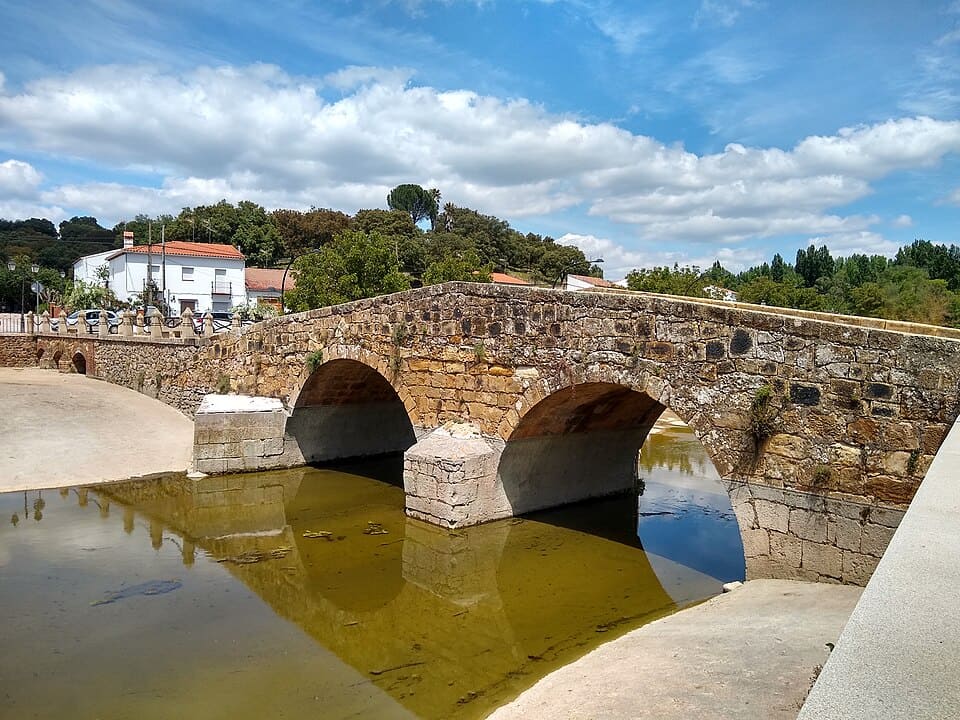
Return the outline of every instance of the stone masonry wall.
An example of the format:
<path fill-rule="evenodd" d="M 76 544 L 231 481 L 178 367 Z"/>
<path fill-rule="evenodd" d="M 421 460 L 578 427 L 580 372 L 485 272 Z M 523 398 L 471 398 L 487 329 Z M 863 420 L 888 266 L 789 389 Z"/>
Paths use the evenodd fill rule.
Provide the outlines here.
<path fill-rule="evenodd" d="M 220 378 L 228 377 L 234 391 L 281 398 L 290 408 L 308 377 L 307 354 L 320 352 L 324 361 L 345 358 L 363 362 L 391 381 L 415 428 L 434 428 L 450 421 L 474 423 L 485 435 L 506 440 L 532 406 L 560 388 L 586 382 L 613 382 L 643 392 L 678 414 L 697 434 L 723 478 L 868 502 L 908 503 L 957 412 L 958 341 L 866 328 L 640 295 L 579 294 L 467 284 L 448 284 L 280 318 L 244 329 L 241 335 L 219 336 L 199 347 L 195 362 L 162 382 L 188 396 L 212 389 Z M 771 388 L 771 435 L 758 443 L 751 433 L 751 406 L 760 388 Z"/>
<path fill-rule="evenodd" d="M 0 367 L 32 367 L 37 365 L 37 347 L 34 337 L 18 334 L 1 334 L 0 339 Z"/>

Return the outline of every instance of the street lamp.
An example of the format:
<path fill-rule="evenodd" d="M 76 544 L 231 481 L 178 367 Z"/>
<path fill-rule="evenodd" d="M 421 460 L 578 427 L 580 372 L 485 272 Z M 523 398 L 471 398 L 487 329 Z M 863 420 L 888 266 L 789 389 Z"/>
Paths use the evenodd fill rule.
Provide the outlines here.
<path fill-rule="evenodd" d="M 556 279 L 555 279 L 551 287 L 555 289 L 561 278 L 568 274 L 571 269 L 581 264 L 579 260 L 578 262 L 568 264 L 562 268 Z M 585 261 L 591 265 L 602 263 L 604 262 L 603 257 L 591 260 Z"/>
<path fill-rule="evenodd" d="M 25 278 L 21 278 L 21 292 L 20 315 L 20 331 L 25 332 L 24 308 L 25 302 Z M 37 263 L 32 263 L 30 268 L 35 282 L 36 282 L 36 276 L 40 268 Z M 17 270 L 17 264 L 12 260 L 7 262 L 7 267 L 9 271 L 14 272 Z M 38 313 L 39 297 L 38 295 L 36 307 Z"/>
<path fill-rule="evenodd" d="M 35 296 L 35 318 L 39 313 L 39 287 L 38 274 L 41 267 L 36 263 L 31 264 L 31 269 L 33 281 L 31 286 Z"/>

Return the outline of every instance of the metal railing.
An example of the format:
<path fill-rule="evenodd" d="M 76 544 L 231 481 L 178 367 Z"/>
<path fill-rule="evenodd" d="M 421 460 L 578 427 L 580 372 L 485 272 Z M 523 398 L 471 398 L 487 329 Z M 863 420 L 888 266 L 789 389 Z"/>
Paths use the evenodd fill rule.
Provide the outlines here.
<path fill-rule="evenodd" d="M 232 295 L 232 281 L 211 281 L 211 293 L 221 295 Z"/>

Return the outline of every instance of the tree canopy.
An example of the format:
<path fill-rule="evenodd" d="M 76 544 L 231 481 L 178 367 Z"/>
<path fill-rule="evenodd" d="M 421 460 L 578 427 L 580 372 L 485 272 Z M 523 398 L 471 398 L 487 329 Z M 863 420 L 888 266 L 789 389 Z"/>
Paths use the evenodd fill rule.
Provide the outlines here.
<path fill-rule="evenodd" d="M 408 212 L 415 226 L 423 219 L 430 219 L 432 226 L 436 223 L 439 209 L 437 202 L 439 191 L 432 191 L 415 184 L 401 184 L 392 189 L 387 197 L 387 205 L 392 210 L 399 210 Z"/>

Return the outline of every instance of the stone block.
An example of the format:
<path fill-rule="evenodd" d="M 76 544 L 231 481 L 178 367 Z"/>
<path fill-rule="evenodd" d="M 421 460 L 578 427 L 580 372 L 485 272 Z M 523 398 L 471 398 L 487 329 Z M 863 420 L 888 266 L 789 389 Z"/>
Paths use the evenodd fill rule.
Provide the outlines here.
<path fill-rule="evenodd" d="M 824 543 L 827 539 L 827 518 L 824 514 L 799 508 L 795 508 L 790 510 L 789 532 L 799 538 L 816 543 Z"/>
<path fill-rule="evenodd" d="M 201 472 L 208 474 L 225 473 L 225 461 L 221 458 L 219 459 L 202 459 L 196 461 L 196 469 Z"/>
<path fill-rule="evenodd" d="M 831 545 L 814 542 L 802 541 L 802 560 L 801 567 L 806 570 L 814 571 L 821 575 L 836 578 L 842 578 L 842 551 Z"/>
<path fill-rule="evenodd" d="M 894 534 L 895 529 L 875 524 L 869 523 L 863 527 L 861 543 L 861 552 L 878 558 L 882 556 Z"/>
<path fill-rule="evenodd" d="M 241 457 L 248 458 L 257 458 L 262 457 L 264 453 L 263 441 L 258 439 L 259 440 L 245 440 L 241 442 Z"/>
<path fill-rule="evenodd" d="M 845 550 L 860 551 L 861 543 L 861 536 L 863 527 L 859 520 L 841 517 L 833 517 L 828 521 L 827 540 L 839 548 Z"/>
<path fill-rule="evenodd" d="M 741 532 L 744 550 L 744 556 L 750 558 L 770 555 L 770 541 L 768 532 L 760 527 L 756 529 L 746 529 Z"/>
<path fill-rule="evenodd" d="M 790 508 L 783 504 L 758 499 L 754 501 L 754 506 L 759 527 L 778 532 L 779 533 L 787 533 L 789 529 L 789 520 Z"/>
<path fill-rule="evenodd" d="M 263 441 L 263 455 L 268 456 L 280 456 L 284 451 L 284 440 L 282 436 L 280 437 L 274 437 L 268 438 Z"/>
<path fill-rule="evenodd" d="M 799 568 L 801 564 L 802 552 L 802 541 L 798 538 L 787 534 L 776 532 L 770 532 L 769 536 L 770 540 L 770 556 L 776 562 L 786 567 Z"/>
<path fill-rule="evenodd" d="M 841 578 L 844 583 L 861 586 L 865 586 L 874 572 L 879 561 L 879 558 L 852 551 L 843 551 L 842 556 L 842 573 Z"/>

